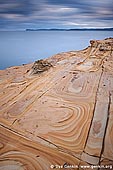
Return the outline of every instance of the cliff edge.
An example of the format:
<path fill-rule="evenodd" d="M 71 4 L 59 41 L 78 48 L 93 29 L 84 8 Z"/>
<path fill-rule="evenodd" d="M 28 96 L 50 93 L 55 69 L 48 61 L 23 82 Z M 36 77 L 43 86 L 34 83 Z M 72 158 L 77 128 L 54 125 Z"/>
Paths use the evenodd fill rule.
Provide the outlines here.
<path fill-rule="evenodd" d="M 31 64 L 20 66 L 11 67 L 0 71 L 0 155 L 0 170 L 6 170 L 11 169 L 18 170 L 49 170 L 54 168 L 59 169 L 59 168 L 76 169 L 96 169 L 113 169 L 113 38 L 109 38 L 102 40 L 90 40 L 90 46 L 83 50 L 79 51 L 72 51 L 58 54 L 47 59 L 37 61 Z"/>

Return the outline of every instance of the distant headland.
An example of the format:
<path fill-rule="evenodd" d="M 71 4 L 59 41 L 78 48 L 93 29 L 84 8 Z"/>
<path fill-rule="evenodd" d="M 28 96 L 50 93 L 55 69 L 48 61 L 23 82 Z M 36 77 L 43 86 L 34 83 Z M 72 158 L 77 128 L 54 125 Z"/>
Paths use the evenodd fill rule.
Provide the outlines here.
<path fill-rule="evenodd" d="M 80 28 L 72 29 L 59 29 L 55 28 L 49 29 L 32 29 L 28 28 L 28 29 L 25 30 L 28 31 L 113 31 L 113 28 L 84 28 L 78 29 Z"/>

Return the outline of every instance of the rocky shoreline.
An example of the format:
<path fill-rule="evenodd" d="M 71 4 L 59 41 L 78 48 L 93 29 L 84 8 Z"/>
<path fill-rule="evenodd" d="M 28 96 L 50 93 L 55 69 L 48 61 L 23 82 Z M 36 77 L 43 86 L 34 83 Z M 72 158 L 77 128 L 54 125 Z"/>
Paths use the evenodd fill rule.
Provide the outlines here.
<path fill-rule="evenodd" d="M 0 170 L 18 170 L 49 170 L 54 168 L 59 169 L 59 168 L 78 169 L 82 169 L 86 166 L 86 170 L 92 169 L 91 165 L 96 167 L 93 169 L 106 169 L 113 169 L 113 38 L 107 38 L 103 40 L 90 40 L 90 46 L 83 50 L 79 51 L 72 51 L 58 54 L 44 60 L 39 60 L 34 63 L 8 68 L 5 70 L 0 70 L 0 155 Z"/>

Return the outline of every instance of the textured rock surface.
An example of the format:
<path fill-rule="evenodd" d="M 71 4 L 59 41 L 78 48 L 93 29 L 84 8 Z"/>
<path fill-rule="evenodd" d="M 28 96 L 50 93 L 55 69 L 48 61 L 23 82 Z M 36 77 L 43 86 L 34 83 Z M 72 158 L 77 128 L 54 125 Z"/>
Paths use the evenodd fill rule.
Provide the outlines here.
<path fill-rule="evenodd" d="M 52 64 L 47 61 L 42 60 L 39 60 L 35 61 L 35 62 L 32 67 L 31 72 L 31 74 L 37 74 L 47 71 L 51 66 L 52 68 Z"/>
<path fill-rule="evenodd" d="M 69 165 L 75 165 L 79 169 L 83 169 L 82 166 L 88 166 L 84 169 L 92 169 L 90 165 L 104 165 L 108 166 L 106 169 L 112 168 L 113 162 L 113 38 L 109 38 L 101 41 L 91 41 L 91 46 L 81 51 L 74 51 L 58 54 L 43 61 L 41 60 L 44 63 L 51 63 L 52 67 L 48 67 L 48 69 L 40 74 L 29 74 L 32 72 L 35 65 L 31 64 L 22 66 L 8 68 L 8 69 L 0 71 L 0 155 L 0 170 L 44 170 L 49 170 L 51 165 Z M 72 167 L 67 169 L 73 169 Z"/>

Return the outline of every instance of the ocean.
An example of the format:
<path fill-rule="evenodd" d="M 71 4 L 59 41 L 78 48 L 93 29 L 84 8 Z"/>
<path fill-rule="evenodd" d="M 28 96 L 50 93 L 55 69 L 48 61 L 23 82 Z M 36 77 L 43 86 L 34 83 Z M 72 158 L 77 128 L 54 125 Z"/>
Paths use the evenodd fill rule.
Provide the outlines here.
<path fill-rule="evenodd" d="M 81 50 L 85 48 L 90 45 L 89 41 L 93 39 L 98 40 L 110 37 L 113 37 L 113 31 L 9 31 L 1 31 L 0 34 L 0 70 L 4 69 L 8 67 L 25 64 L 33 62 L 39 59 L 41 59 L 49 57 L 58 53 L 69 51 Z"/>

